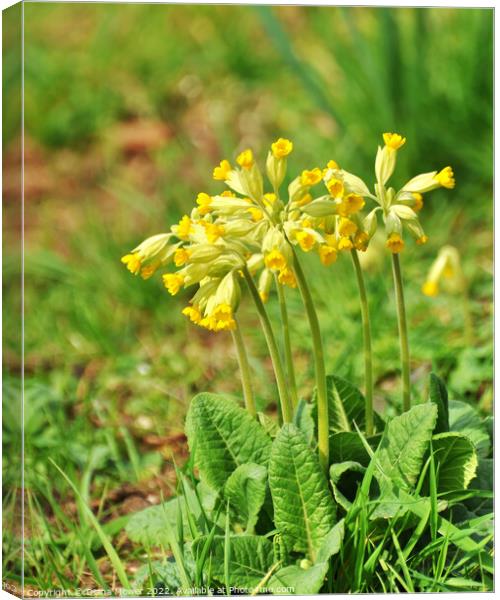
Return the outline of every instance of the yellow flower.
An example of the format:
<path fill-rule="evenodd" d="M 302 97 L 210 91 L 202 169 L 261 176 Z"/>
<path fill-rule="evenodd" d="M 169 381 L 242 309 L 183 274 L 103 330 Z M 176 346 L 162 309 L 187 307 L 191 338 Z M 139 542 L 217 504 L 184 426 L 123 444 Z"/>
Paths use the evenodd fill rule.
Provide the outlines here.
<path fill-rule="evenodd" d="M 172 295 L 176 295 L 179 291 L 184 282 L 183 276 L 175 273 L 168 273 L 163 275 L 163 280 L 164 284 L 168 291 Z"/>
<path fill-rule="evenodd" d="M 310 251 L 313 247 L 315 243 L 315 239 L 313 235 L 309 232 L 305 231 L 299 231 L 294 235 L 299 244 L 302 250 L 306 252 Z"/>
<path fill-rule="evenodd" d="M 422 209 L 424 205 L 423 199 L 423 195 L 421 193 L 415 192 L 411 195 L 413 195 L 415 202 L 412 208 L 416 212 L 420 212 Z"/>
<path fill-rule="evenodd" d="M 362 231 L 358 231 L 355 236 L 354 239 L 354 245 L 357 250 L 365 252 L 368 246 L 369 238 L 369 237 L 367 233 Z"/>
<path fill-rule="evenodd" d="M 224 190 L 220 195 L 220 196 L 225 197 L 236 197 L 236 194 L 230 190 Z"/>
<path fill-rule="evenodd" d="M 329 180 L 327 184 L 327 188 L 330 194 L 334 199 L 342 195 L 344 191 L 344 186 L 343 182 L 339 179 L 334 177 Z"/>
<path fill-rule="evenodd" d="M 386 245 L 391 251 L 394 254 L 398 253 L 402 251 L 404 247 L 404 242 L 401 237 L 398 233 L 392 232 L 386 241 Z"/>
<path fill-rule="evenodd" d="M 301 197 L 297 202 L 297 205 L 302 206 L 303 206 L 309 203 L 313 200 L 312 195 L 308 193 L 307 193 Z"/>
<path fill-rule="evenodd" d="M 293 148 L 293 144 L 289 139 L 279 138 L 276 142 L 272 143 L 271 148 L 274 157 L 279 159 L 288 156 L 292 152 Z"/>
<path fill-rule="evenodd" d="M 225 231 L 224 226 L 222 225 L 205 222 L 202 222 L 208 242 L 211 243 L 215 243 L 218 239 L 224 235 Z"/>
<path fill-rule="evenodd" d="M 206 215 L 211 210 L 210 205 L 213 199 L 207 194 L 203 192 L 198 194 L 196 201 L 199 207 L 199 215 Z"/>
<path fill-rule="evenodd" d="M 174 256 L 174 264 L 178 267 L 180 267 L 184 265 L 188 260 L 190 256 L 190 252 L 187 250 L 183 248 L 179 248 L 175 251 Z"/>
<path fill-rule="evenodd" d="M 448 167 L 443 168 L 440 172 L 435 175 L 435 178 L 441 186 L 452 190 L 455 186 L 455 182 L 453 170 L 450 166 L 446 166 Z"/>
<path fill-rule="evenodd" d="M 173 230 L 175 234 L 179 238 L 183 240 L 187 240 L 189 236 L 193 231 L 192 222 L 189 216 L 184 215 L 179 222 L 177 226 L 174 226 Z"/>
<path fill-rule="evenodd" d="M 301 184 L 304 186 L 311 186 L 317 184 L 322 178 L 322 171 L 318 168 L 314 168 L 311 170 L 304 170 L 301 175 Z"/>
<path fill-rule="evenodd" d="M 185 307 L 182 311 L 182 314 L 188 317 L 193 323 L 198 324 L 199 324 L 202 319 L 201 313 L 198 306 L 194 305 L 193 306 L 189 306 Z"/>
<path fill-rule="evenodd" d="M 423 284 L 422 288 L 422 292 L 427 296 L 428 296 L 432 297 L 437 295 L 439 291 L 439 287 L 437 283 L 432 281 L 428 281 Z"/>
<path fill-rule="evenodd" d="M 416 243 L 419 245 L 423 245 L 427 243 L 428 241 L 428 236 L 424 234 L 418 238 L 417 237 Z"/>
<path fill-rule="evenodd" d="M 403 146 L 406 142 L 406 138 L 396 133 L 383 133 L 383 139 L 386 146 L 394 150 L 397 150 Z"/>
<path fill-rule="evenodd" d="M 321 263 L 325 266 L 328 266 L 334 263 L 337 259 L 337 250 L 331 246 L 326 244 L 322 244 L 319 248 L 319 255 Z"/>
<path fill-rule="evenodd" d="M 248 213 L 252 216 L 252 221 L 257 222 L 263 219 L 263 212 L 259 208 L 253 207 L 248 209 Z"/>
<path fill-rule="evenodd" d="M 327 164 L 327 167 L 328 169 L 337 170 L 340 168 L 337 162 L 333 160 L 329 160 Z"/>
<path fill-rule="evenodd" d="M 233 317 L 233 313 L 232 308 L 229 304 L 223 303 L 218 305 L 217 305 L 209 316 L 210 328 L 215 331 L 230 330 L 234 330 L 236 327 L 236 323 Z"/>
<path fill-rule="evenodd" d="M 281 271 L 287 267 L 287 263 L 285 258 L 283 254 L 277 249 L 273 249 L 272 251 L 268 253 L 265 257 L 265 264 L 267 268 L 274 271 L 278 270 Z"/>
<path fill-rule="evenodd" d="M 343 197 L 341 202 L 339 205 L 337 210 L 339 215 L 344 216 L 348 216 L 356 213 L 360 211 L 365 205 L 365 201 L 363 197 L 354 193 L 350 193 Z"/>
<path fill-rule="evenodd" d="M 155 272 L 157 268 L 157 266 L 153 264 L 145 266 L 141 269 L 140 273 L 141 277 L 145 280 L 149 279 Z"/>
<path fill-rule="evenodd" d="M 297 284 L 295 276 L 292 270 L 288 268 L 285 268 L 279 271 L 278 277 L 278 281 L 281 285 L 285 285 L 292 288 L 296 288 Z"/>
<path fill-rule="evenodd" d="M 352 221 L 347 218 L 342 217 L 339 222 L 338 228 L 338 232 L 341 237 L 349 237 L 355 234 L 358 228 L 356 224 Z"/>
<path fill-rule="evenodd" d="M 229 174 L 232 170 L 230 163 L 225 159 L 220 162 L 219 166 L 214 168 L 213 173 L 213 178 L 216 180 L 220 180 L 224 181 L 228 178 Z"/>
<path fill-rule="evenodd" d="M 132 273 L 136 275 L 140 272 L 141 268 L 141 261 L 139 255 L 136 253 L 131 253 L 126 255 L 121 258 L 121 262 L 126 265 L 127 269 Z"/>
<path fill-rule="evenodd" d="M 237 162 L 242 168 L 249 169 L 253 166 L 254 162 L 254 160 L 253 153 L 251 149 L 247 149 L 245 150 L 239 154 L 236 160 Z"/>
<path fill-rule="evenodd" d="M 345 251 L 350 250 L 353 248 L 353 244 L 351 240 L 347 237 L 341 237 L 339 240 L 338 245 L 338 249 L 342 251 Z"/>
<path fill-rule="evenodd" d="M 268 193 L 264 194 L 264 204 L 269 207 L 273 207 L 271 206 L 275 203 L 276 199 L 277 198 L 275 193 Z"/>

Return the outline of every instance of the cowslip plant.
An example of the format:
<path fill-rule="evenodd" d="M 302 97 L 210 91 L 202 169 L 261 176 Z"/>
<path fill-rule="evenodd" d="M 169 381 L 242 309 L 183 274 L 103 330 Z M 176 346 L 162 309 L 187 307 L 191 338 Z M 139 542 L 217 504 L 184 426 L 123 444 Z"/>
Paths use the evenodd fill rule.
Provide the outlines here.
<path fill-rule="evenodd" d="M 213 172 L 213 178 L 227 187 L 218 194 L 199 193 L 194 208 L 167 232 L 149 238 L 121 259 L 130 271 L 147 279 L 160 269 L 167 292 L 175 296 L 182 288 L 197 287 L 188 305 L 181 312 L 195 324 L 214 332 L 231 332 L 240 368 L 245 409 L 223 395 L 203 393 L 192 399 L 185 424 L 192 458 L 179 478 L 182 485 L 178 498 L 133 516 L 127 530 L 132 539 L 151 547 L 163 542 L 159 531 L 177 532 L 174 563 L 155 564 L 157 574 L 171 582 L 170 587 L 185 590 L 187 580 L 194 589 L 249 592 L 296 593 L 378 590 L 381 573 L 391 573 L 389 587 L 414 591 L 411 568 L 417 571 L 426 560 L 413 559 L 415 548 L 430 543 L 444 553 L 443 543 L 456 545 L 457 553 L 473 553 L 487 574 L 492 565 L 487 546 L 459 533 L 452 521 L 453 508 L 477 495 L 466 493 L 472 480 L 480 481 L 487 499 L 491 449 L 486 426 L 468 405 L 449 402 L 443 382 L 431 375 L 429 402 L 410 407 L 409 350 L 399 254 L 403 249 L 405 230 L 420 244 L 427 242 L 418 214 L 423 205 L 422 194 L 438 187 L 454 187 L 451 167 L 414 177 L 397 192 L 386 185 L 395 168 L 397 153 L 407 140 L 398 134 L 387 133 L 375 159 L 376 182 L 373 195 L 363 180 L 331 161 L 323 168 L 305 169 L 282 191 L 293 143 L 282 137 L 271 145 L 266 161 L 267 184 L 250 148 L 237 155 L 235 165 L 223 159 Z M 326 376 L 324 352 L 318 317 L 300 254 L 312 252 L 326 268 L 334 264 L 340 253 L 350 253 L 359 290 L 365 359 L 365 396 L 349 382 L 335 375 Z M 376 231 L 380 214 L 385 227 L 387 248 L 391 252 L 401 348 L 404 412 L 387 423 L 374 411 L 371 336 L 368 299 L 358 252 L 366 251 Z M 280 408 L 280 423 L 256 411 L 246 347 L 237 311 L 245 285 L 260 321 L 274 369 Z M 316 386 L 310 401 L 298 399 L 285 289 L 299 290 L 310 327 Z M 265 305 L 276 286 L 283 332 L 279 343 Z M 444 578 L 435 563 L 435 587 Z M 368 213 L 363 212 L 368 201 L 376 204 Z"/>

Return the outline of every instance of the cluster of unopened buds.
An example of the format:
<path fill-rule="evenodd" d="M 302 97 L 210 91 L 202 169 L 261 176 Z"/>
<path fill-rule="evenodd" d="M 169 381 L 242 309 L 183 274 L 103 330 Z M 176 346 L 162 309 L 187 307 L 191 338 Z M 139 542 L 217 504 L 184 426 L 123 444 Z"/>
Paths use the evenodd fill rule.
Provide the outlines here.
<path fill-rule="evenodd" d="M 387 247 L 391 253 L 400 253 L 406 245 L 403 236 L 405 230 L 419 245 L 428 242 L 418 217 L 423 205 L 423 194 L 439 187 L 453 188 L 455 184 L 451 167 L 419 175 L 411 179 L 398 192 L 386 185 L 394 171 L 398 152 L 407 140 L 396 133 L 384 133 L 384 145 L 378 148 L 375 163 L 376 182 L 372 193 L 362 179 L 340 167 L 333 159 L 323 168 L 304 169 L 289 185 L 286 196 L 281 196 L 280 189 L 286 177 L 288 156 L 293 152 L 293 142 L 281 138 L 272 144 L 267 156 L 266 171 L 269 188 L 265 188 L 263 176 L 251 150 L 247 149 L 237 156 L 235 165 L 223 159 L 213 172 L 213 179 L 225 183 L 227 189 L 213 195 L 203 192 L 199 193 L 191 213 L 182 217 L 168 232 L 150 237 L 121 259 L 130 271 L 147 279 L 159 269 L 175 266 L 178 270 L 162 274 L 165 287 L 174 296 L 180 289 L 196 285 L 198 289 L 183 312 L 193 322 L 212 331 L 230 330 L 236 327 L 235 315 L 241 295 L 240 284 L 243 274 L 255 278 L 260 296 L 266 302 L 273 284 L 294 288 L 297 284 L 294 262 L 295 247 L 317 254 L 322 264 L 328 266 L 336 261 L 339 253 L 347 251 L 365 251 L 379 226 L 380 217 L 385 229 Z M 367 203 L 373 203 L 369 212 L 363 212 Z"/>

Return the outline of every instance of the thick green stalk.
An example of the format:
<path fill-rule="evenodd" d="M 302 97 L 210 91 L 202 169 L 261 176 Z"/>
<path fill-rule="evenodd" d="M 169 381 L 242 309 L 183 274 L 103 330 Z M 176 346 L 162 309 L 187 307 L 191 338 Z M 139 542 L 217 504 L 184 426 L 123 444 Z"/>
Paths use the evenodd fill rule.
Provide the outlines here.
<path fill-rule="evenodd" d="M 236 321 L 237 325 L 235 329 L 231 331 L 236 350 L 240 373 L 245 404 L 247 411 L 254 417 L 256 417 L 256 411 L 255 402 L 252 389 L 249 364 L 245 344 L 241 333 L 239 321 Z"/>
<path fill-rule="evenodd" d="M 367 437 L 373 435 L 373 375 L 372 360 L 371 333 L 369 309 L 365 284 L 363 274 L 358 255 L 357 250 L 353 248 L 351 254 L 358 285 L 359 292 L 363 334 L 364 350 L 365 376 L 365 428 Z"/>
<path fill-rule="evenodd" d="M 396 301 L 400 342 L 401 367 L 402 371 L 403 395 L 403 410 L 408 411 L 411 406 L 410 375 L 410 364 L 409 347 L 407 323 L 403 287 L 399 257 L 395 252 L 392 256 L 392 267 L 394 284 Z"/>
<path fill-rule="evenodd" d="M 293 416 L 293 410 L 286 382 L 285 373 L 279 351 L 269 318 L 264 305 L 250 273 L 245 266 L 243 272 L 249 289 L 257 309 L 272 361 L 276 379 L 280 401 L 283 420 L 286 423 L 291 423 Z"/>
<path fill-rule="evenodd" d="M 277 277 L 275 277 L 281 314 L 283 340 L 285 361 L 289 385 L 292 404 L 294 408 L 298 405 L 298 399 L 295 372 L 291 347 L 288 313 L 286 302 L 284 287 L 278 282 Z"/>
<path fill-rule="evenodd" d="M 318 318 L 308 284 L 296 254 L 292 247 L 294 262 L 294 270 L 303 301 L 310 327 L 313 345 L 313 352 L 315 369 L 317 396 L 318 418 L 318 449 L 320 464 L 327 473 L 329 466 L 329 427 L 327 390 L 326 377 L 323 348 Z"/>

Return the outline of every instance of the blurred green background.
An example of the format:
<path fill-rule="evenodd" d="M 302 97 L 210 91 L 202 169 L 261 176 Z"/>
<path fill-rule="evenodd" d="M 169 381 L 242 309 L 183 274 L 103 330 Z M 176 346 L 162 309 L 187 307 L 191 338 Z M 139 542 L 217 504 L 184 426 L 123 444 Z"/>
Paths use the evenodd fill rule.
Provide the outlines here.
<path fill-rule="evenodd" d="M 439 190 L 427 196 L 422 221 L 431 241 L 423 248 L 410 244 L 402 256 L 410 321 L 413 382 L 417 399 L 424 397 L 428 372 L 433 369 L 446 378 L 453 396 L 492 409 L 492 185 L 493 11 L 488 9 L 450 9 L 60 4 L 26 3 L 25 16 L 25 408 L 27 513 L 31 518 L 26 567 L 27 583 L 38 588 L 106 577 L 106 559 L 94 565 L 79 545 L 88 526 L 48 458 L 63 467 L 98 513 L 133 570 L 133 552 L 116 523 L 131 511 L 157 501 L 173 480 L 172 452 L 181 462 L 186 450 L 182 430 L 188 399 L 199 390 L 239 392 L 236 361 L 229 336 L 196 330 L 179 313 L 180 299 L 168 297 L 157 278 L 146 282 L 129 274 L 118 259 L 147 236 L 163 231 L 191 207 L 198 192 L 221 189 L 210 177 L 213 166 L 250 145 L 263 161 L 270 142 L 282 135 L 296 144 L 289 162 L 290 178 L 305 168 L 324 165 L 331 158 L 371 183 L 375 153 L 383 131 L 397 131 L 407 136 L 395 177 L 396 186 L 412 175 L 452 165 L 458 182 L 454 191 Z M 349 261 L 344 258 L 326 272 L 315 260 L 304 258 L 323 326 L 328 370 L 362 384 L 361 333 L 355 283 Z M 372 313 L 378 406 L 391 410 L 398 401 L 398 340 L 388 257 L 383 253 L 365 260 Z M 475 340 L 473 347 L 465 347 L 460 299 L 446 293 L 430 300 L 419 292 L 427 271 L 441 245 L 457 245 L 469 280 Z M 14 285 L 19 272 L 14 226 L 18 221 L 18 133 L 8 120 L 4 125 L 4 222 L 13 226 L 4 233 L 4 302 L 14 315 L 21 291 Z M 17 350 L 18 322 L 4 318 L 4 439 L 14 450 L 19 442 L 18 387 L 22 359 Z M 242 311 L 260 407 L 276 406 L 270 366 L 254 315 L 244 300 Z M 289 294 L 299 385 L 304 396 L 310 395 L 312 380 L 309 340 L 298 295 Z M 20 502 L 14 483 L 18 461 L 11 458 L 4 478 L 6 507 L 16 511 Z M 4 71 L 14 78 L 19 66 L 18 52 L 4 54 Z M 15 580 L 16 556 L 8 539 L 3 564 Z M 273 298 L 269 310 L 278 315 Z"/>

